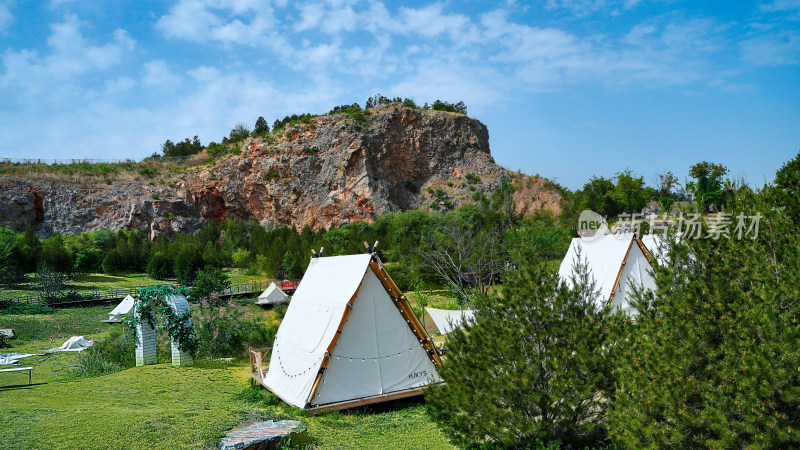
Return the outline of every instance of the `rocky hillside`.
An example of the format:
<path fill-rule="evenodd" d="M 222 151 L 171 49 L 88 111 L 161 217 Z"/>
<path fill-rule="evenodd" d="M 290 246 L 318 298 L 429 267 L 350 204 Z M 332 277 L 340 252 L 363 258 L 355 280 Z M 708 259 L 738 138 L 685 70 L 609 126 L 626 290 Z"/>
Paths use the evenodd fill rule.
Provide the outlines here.
<path fill-rule="evenodd" d="M 560 198 L 547 180 L 509 172 L 495 163 L 490 153 L 487 127 L 477 120 L 460 114 L 412 109 L 394 103 L 369 110 L 368 119 L 359 121 L 347 114 L 316 117 L 305 123 L 288 126 L 265 137 L 248 140 L 238 145 L 238 150 L 212 163 L 169 174 L 160 174 L 157 180 L 116 181 L 104 186 L 88 186 L 63 180 L 44 180 L 6 176 L 0 177 L 0 225 L 19 231 L 31 226 L 42 236 L 58 233 L 75 233 L 99 229 L 135 228 L 147 231 L 152 236 L 198 230 L 206 220 L 220 221 L 227 218 L 254 219 L 267 226 L 288 225 L 318 229 L 372 218 L 386 212 L 418 208 L 446 210 L 471 202 L 476 191 L 493 192 L 505 172 L 517 187 L 514 197 L 518 212 L 527 214 L 539 209 L 560 210 Z"/>

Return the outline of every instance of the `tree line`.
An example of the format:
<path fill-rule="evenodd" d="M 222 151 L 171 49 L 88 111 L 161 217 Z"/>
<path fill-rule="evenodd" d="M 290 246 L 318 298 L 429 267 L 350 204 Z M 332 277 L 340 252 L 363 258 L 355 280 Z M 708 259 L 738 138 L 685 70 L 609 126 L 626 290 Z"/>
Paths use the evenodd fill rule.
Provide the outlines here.
<path fill-rule="evenodd" d="M 150 158 L 157 159 L 161 157 L 186 157 L 202 152 L 204 148 L 208 148 L 214 155 L 224 153 L 224 147 L 230 144 L 234 144 L 250 137 L 267 137 L 271 131 L 267 121 L 263 116 L 258 116 L 251 131 L 248 125 L 242 122 L 235 123 L 228 136 L 222 137 L 221 143 L 211 142 L 207 147 L 202 144 L 197 136 L 174 142 L 168 139 L 161 146 L 161 154 L 153 153 Z M 379 94 L 369 97 L 365 102 L 363 109 L 358 102 L 348 105 L 342 105 L 336 106 L 323 115 L 329 115 L 345 113 L 350 115 L 360 122 L 364 122 L 367 118 L 366 113 L 371 109 L 383 104 L 392 103 L 401 103 L 407 107 L 417 109 L 452 112 L 467 115 L 467 106 L 462 100 L 454 103 L 437 99 L 430 105 L 426 102 L 423 106 L 419 107 L 413 99 L 399 97 L 391 98 Z M 283 130 L 286 126 L 301 123 L 307 123 L 310 119 L 321 116 L 317 114 L 303 113 L 289 115 L 274 121 L 272 127 L 273 131 Z"/>

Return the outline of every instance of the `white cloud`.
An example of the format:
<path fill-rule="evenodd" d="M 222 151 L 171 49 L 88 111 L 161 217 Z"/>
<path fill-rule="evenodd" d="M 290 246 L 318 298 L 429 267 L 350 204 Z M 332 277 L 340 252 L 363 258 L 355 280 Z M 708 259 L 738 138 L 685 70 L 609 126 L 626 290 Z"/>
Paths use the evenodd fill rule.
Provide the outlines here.
<path fill-rule="evenodd" d="M 642 0 L 547 0 L 546 5 L 547 9 L 560 9 L 567 10 L 574 15 L 578 17 L 583 17 L 592 14 L 603 12 L 610 15 L 616 15 L 620 13 L 620 10 L 628 10 L 638 5 Z"/>
<path fill-rule="evenodd" d="M 777 31 L 772 33 L 762 35 L 750 38 L 744 41 L 740 45 L 742 55 L 742 59 L 747 63 L 759 66 L 773 66 L 793 64 L 800 62 L 800 35 L 793 32 L 782 32 Z"/>
<path fill-rule="evenodd" d="M 51 24 L 51 33 L 47 41 L 50 52 L 42 57 L 36 50 L 23 49 L 18 51 L 10 50 L 3 54 L 3 72 L 0 76 L 0 85 L 24 87 L 31 93 L 47 90 L 70 89 L 69 85 L 59 85 L 58 83 L 71 81 L 76 77 L 91 71 L 101 71 L 121 62 L 124 56 L 134 49 L 136 44 L 126 31 L 119 29 L 113 33 L 111 41 L 103 45 L 94 45 L 85 38 L 80 31 L 81 23 L 75 14 L 67 14 L 63 22 Z"/>
<path fill-rule="evenodd" d="M 0 4 L 0 32 L 5 32 L 14 19 L 13 15 L 6 4 Z"/>
<path fill-rule="evenodd" d="M 768 12 L 782 12 L 791 11 L 800 12 L 800 0 L 774 0 L 773 2 L 765 4 L 761 4 L 759 7 L 761 11 Z"/>
<path fill-rule="evenodd" d="M 161 17 L 156 23 L 156 28 L 169 38 L 176 38 L 196 42 L 218 41 L 227 45 L 232 44 L 258 46 L 274 27 L 276 23 L 270 3 L 264 0 L 181 0 L 170 9 L 168 14 Z"/>
<path fill-rule="evenodd" d="M 142 79 L 142 83 L 146 86 L 155 87 L 163 89 L 172 89 L 180 83 L 181 77 L 171 72 L 164 60 L 153 60 L 143 64 L 143 69 L 144 73 Z"/>

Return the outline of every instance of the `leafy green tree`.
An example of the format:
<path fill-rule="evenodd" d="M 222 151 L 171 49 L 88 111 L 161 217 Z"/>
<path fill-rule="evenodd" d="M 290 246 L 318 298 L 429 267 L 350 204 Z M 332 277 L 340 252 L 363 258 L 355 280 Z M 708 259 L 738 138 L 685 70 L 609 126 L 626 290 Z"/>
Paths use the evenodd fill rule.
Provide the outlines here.
<path fill-rule="evenodd" d="M 238 268 L 244 270 L 250 263 L 251 255 L 250 251 L 240 248 L 233 253 L 232 258 L 234 266 Z"/>
<path fill-rule="evenodd" d="M 38 262 L 41 249 L 41 242 L 38 237 L 30 226 L 28 226 L 23 233 L 19 244 L 20 256 L 21 254 L 22 269 L 27 273 L 35 272 Z"/>
<path fill-rule="evenodd" d="M 197 135 L 191 141 L 188 137 L 183 141 L 179 141 L 177 144 L 167 139 L 161 147 L 163 155 L 167 157 L 183 157 L 192 155 L 201 152 L 203 147 Z"/>
<path fill-rule="evenodd" d="M 222 293 L 225 289 L 229 288 L 231 284 L 231 280 L 229 276 L 219 268 L 206 267 L 197 271 L 195 279 L 190 292 L 192 297 L 197 300 L 208 300 L 211 305 L 220 306 L 226 302 L 220 299 L 218 294 Z"/>
<path fill-rule="evenodd" d="M 4 228 L 0 228 L 0 287 L 10 288 L 10 287 L 24 278 L 23 263 L 19 249 L 19 241 L 16 236 L 11 230 Z"/>
<path fill-rule="evenodd" d="M 576 195 L 579 208 L 584 210 L 588 209 L 596 212 L 608 218 L 616 217 L 623 211 L 616 199 L 615 194 L 615 186 L 612 180 L 607 179 L 603 177 L 592 177 L 589 182 L 585 184 L 581 191 Z"/>
<path fill-rule="evenodd" d="M 692 166 L 689 173 L 695 180 L 687 183 L 687 187 L 694 197 L 699 210 L 703 212 L 707 211 L 712 205 L 720 205 L 723 199 L 723 177 L 728 173 L 728 169 L 724 166 L 719 164 L 703 161 Z"/>
<path fill-rule="evenodd" d="M 453 112 L 466 115 L 467 113 L 467 108 L 464 102 L 460 101 L 454 104 L 446 101 L 437 100 L 433 102 L 432 109 L 435 111 L 444 111 Z"/>
<path fill-rule="evenodd" d="M 645 185 L 643 177 L 634 177 L 631 171 L 627 169 L 616 174 L 616 184 L 613 192 L 613 196 L 617 203 L 623 211 L 629 214 L 639 212 L 647 203 L 648 197 L 645 191 Z"/>
<path fill-rule="evenodd" d="M 787 211 L 796 222 L 800 222 L 800 151 L 797 156 L 792 160 L 784 164 L 781 169 L 777 171 L 775 181 L 775 189 L 771 191 L 775 198 L 775 202 L 780 206 L 787 208 Z"/>
<path fill-rule="evenodd" d="M 250 131 L 248 127 L 243 122 L 239 122 L 231 129 L 228 140 L 231 142 L 237 142 L 245 139 L 250 136 Z"/>
<path fill-rule="evenodd" d="M 673 191 L 676 186 L 679 186 L 679 179 L 670 171 L 666 171 L 657 175 L 658 181 L 658 187 L 657 191 L 658 201 L 662 211 L 668 214 L 677 197 Z"/>
<path fill-rule="evenodd" d="M 251 134 L 254 136 L 267 135 L 270 131 L 269 126 L 267 122 L 263 117 L 259 117 L 255 122 L 255 126 Z"/>
<path fill-rule="evenodd" d="M 71 274 L 74 270 L 74 264 L 73 255 L 69 251 L 64 244 L 64 238 L 59 234 L 55 234 L 45 240 L 42 244 L 40 255 L 40 264 L 45 266 L 54 271 L 58 272 Z"/>
<path fill-rule="evenodd" d="M 529 448 L 558 440 L 563 444 L 580 446 L 600 443 L 604 437 L 603 421 L 608 403 L 614 399 L 614 379 L 612 361 L 608 351 L 615 346 L 612 333 L 617 316 L 611 315 L 609 306 L 600 308 L 594 303 L 595 293 L 585 266 L 578 266 L 573 288 L 568 288 L 553 271 L 540 264 L 524 262 L 519 269 L 507 272 L 501 295 L 490 296 L 477 302 L 474 322 L 464 329 L 458 329 L 448 334 L 445 343 L 447 354 L 439 371 L 444 383 L 426 390 L 427 410 L 454 444 L 463 448 Z"/>
<path fill-rule="evenodd" d="M 523 219 L 519 226 L 507 231 L 504 237 L 504 244 L 508 250 L 511 261 L 517 263 L 528 260 L 561 260 L 567 252 L 573 233 L 570 229 L 559 224 L 553 215 L 546 212 L 538 212 Z"/>
<path fill-rule="evenodd" d="M 286 252 L 283 257 L 279 270 L 279 277 L 283 279 L 291 279 L 296 271 L 297 265 L 295 258 L 291 252 Z"/>
<path fill-rule="evenodd" d="M 733 216 L 761 214 L 757 239 L 747 231 L 753 220 L 748 220 L 740 239 L 737 218 L 718 239 L 695 239 L 689 243 L 669 239 L 669 258 L 655 269 L 657 292 L 653 295 L 639 294 L 636 304 L 640 315 L 628 325 L 627 338 L 617 346 L 621 353 L 616 368 L 619 381 L 617 396 L 610 411 L 608 427 L 611 441 L 622 448 L 796 448 L 800 445 L 800 328 L 797 322 L 800 315 L 800 231 L 797 224 L 767 203 L 761 195 L 741 189 Z"/>

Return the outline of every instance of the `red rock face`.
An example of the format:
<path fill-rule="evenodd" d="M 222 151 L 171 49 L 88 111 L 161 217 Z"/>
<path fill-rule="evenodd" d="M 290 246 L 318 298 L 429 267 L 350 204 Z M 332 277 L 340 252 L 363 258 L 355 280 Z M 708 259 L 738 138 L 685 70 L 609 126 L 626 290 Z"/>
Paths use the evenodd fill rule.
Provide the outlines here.
<path fill-rule="evenodd" d="M 0 225 L 19 231 L 31 224 L 41 235 L 82 232 L 97 229 L 137 228 L 149 233 L 153 237 L 197 230 L 209 219 L 217 223 L 226 219 L 255 220 L 266 226 L 284 225 L 316 229 L 360 221 L 372 221 L 377 214 L 416 208 L 446 210 L 471 202 L 476 191 L 493 192 L 504 174 L 513 178 L 516 188 L 514 202 L 518 213 L 528 214 L 540 208 L 560 212 L 560 197 L 547 180 L 512 173 L 494 163 L 490 154 L 487 127 L 475 119 L 452 113 L 416 110 L 393 104 L 373 109 L 367 123 L 360 123 L 346 114 L 317 117 L 305 124 L 290 126 L 266 140 L 257 138 L 242 143 L 240 153 L 227 156 L 210 166 L 194 168 L 165 180 L 166 185 L 149 185 L 141 182 L 121 183 L 101 188 L 84 189 L 77 186 L 34 183 L 30 181 L 0 176 Z"/>

